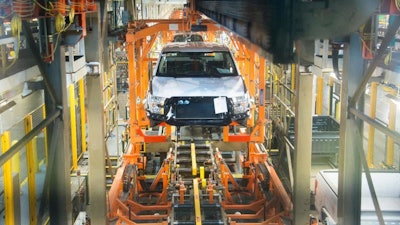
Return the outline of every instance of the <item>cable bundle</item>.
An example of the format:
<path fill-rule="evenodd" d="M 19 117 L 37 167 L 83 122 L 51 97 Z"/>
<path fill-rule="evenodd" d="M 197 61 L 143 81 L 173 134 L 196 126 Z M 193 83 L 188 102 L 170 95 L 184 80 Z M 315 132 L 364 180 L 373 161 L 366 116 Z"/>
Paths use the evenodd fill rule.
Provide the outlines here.
<path fill-rule="evenodd" d="M 65 15 L 66 11 L 68 11 L 70 10 L 70 6 L 64 1 L 66 0 L 61 0 L 53 2 L 47 2 L 47 4 L 46 5 L 42 5 L 41 3 L 36 0 L 33 0 L 34 3 L 40 8 L 44 11 L 45 11 L 46 15 L 51 16 L 55 16 L 58 14 Z"/>
<path fill-rule="evenodd" d="M 18 15 L 22 18 L 27 18 L 32 17 L 34 13 L 34 9 L 35 5 L 31 0 L 14 0 L 13 3 L 13 13 Z"/>
<path fill-rule="evenodd" d="M 393 0 L 398 11 L 400 11 L 400 0 Z"/>

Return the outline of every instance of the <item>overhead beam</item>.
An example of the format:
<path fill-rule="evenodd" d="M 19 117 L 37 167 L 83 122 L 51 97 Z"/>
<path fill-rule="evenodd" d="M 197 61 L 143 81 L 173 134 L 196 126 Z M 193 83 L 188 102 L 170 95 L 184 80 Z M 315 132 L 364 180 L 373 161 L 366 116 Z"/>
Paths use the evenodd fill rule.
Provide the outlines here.
<path fill-rule="evenodd" d="M 379 0 L 347 0 L 325 1 L 308 1 L 286 0 L 275 1 L 273 0 L 239 0 L 235 1 L 223 0 L 196 0 L 196 9 L 210 18 L 258 46 L 263 50 L 273 55 L 273 59 L 275 63 L 286 63 L 293 62 L 294 58 L 293 40 L 314 40 L 320 38 L 333 38 L 342 37 L 357 30 L 373 13 L 378 8 Z M 347 22 L 351 20 L 350 24 Z"/>

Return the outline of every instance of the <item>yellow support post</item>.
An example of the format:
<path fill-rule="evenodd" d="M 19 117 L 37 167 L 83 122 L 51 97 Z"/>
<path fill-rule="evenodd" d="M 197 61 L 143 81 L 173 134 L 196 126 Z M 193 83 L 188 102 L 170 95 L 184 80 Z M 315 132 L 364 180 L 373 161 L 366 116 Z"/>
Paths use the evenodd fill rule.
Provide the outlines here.
<path fill-rule="evenodd" d="M 191 143 L 191 151 L 192 167 L 192 175 L 195 176 L 197 175 L 197 164 L 196 159 L 195 144 L 193 143 Z"/>
<path fill-rule="evenodd" d="M 395 130 L 396 120 L 397 106 L 395 102 L 392 101 L 394 100 L 390 100 L 389 107 L 389 115 L 388 128 L 392 130 Z M 388 137 L 387 142 L 387 149 L 386 164 L 391 167 L 393 166 L 394 152 L 394 142 L 392 138 L 390 137 Z"/>
<path fill-rule="evenodd" d="M 35 157 L 33 146 L 33 141 L 29 141 L 26 147 L 27 168 L 28 174 L 28 183 L 29 205 L 29 224 L 32 225 L 36 225 L 37 223 L 36 212 L 37 212 L 36 207 L 36 190 L 35 169 Z M 30 132 L 33 128 L 33 124 L 32 115 L 28 115 L 25 119 L 25 132 L 26 134 Z"/>
<path fill-rule="evenodd" d="M 200 166 L 199 169 L 200 178 L 201 184 L 202 189 L 205 188 L 207 183 L 206 182 L 205 175 L 205 171 L 204 166 Z"/>
<path fill-rule="evenodd" d="M 291 90 L 294 94 L 295 93 L 296 81 L 296 64 L 291 64 Z M 295 104 L 295 96 L 296 95 L 292 94 L 290 100 L 291 109 L 294 110 Z"/>
<path fill-rule="evenodd" d="M 44 145 L 45 157 L 45 161 L 47 167 L 48 165 L 48 145 L 47 132 L 47 128 L 45 128 L 43 129 L 44 139 Z M 42 110 L 43 119 L 47 118 L 46 117 L 46 109 L 45 105 L 43 105 Z"/>
<path fill-rule="evenodd" d="M 204 166 L 200 166 L 199 168 L 200 170 L 199 174 L 200 172 L 200 178 L 202 181 L 205 177 L 205 173 Z"/>
<path fill-rule="evenodd" d="M 86 152 L 87 148 L 86 137 L 86 117 L 85 98 L 84 79 L 85 78 L 83 78 L 79 80 L 79 99 L 80 105 L 81 123 L 81 139 L 82 153 Z"/>
<path fill-rule="evenodd" d="M 374 147 L 375 131 L 375 127 L 371 125 L 369 125 L 368 140 L 368 146 L 367 161 L 369 168 L 372 168 L 374 164 Z M 370 88 L 371 92 L 370 97 L 370 117 L 375 120 L 376 114 L 377 90 L 378 84 L 377 82 L 376 82 L 372 82 Z"/>
<path fill-rule="evenodd" d="M 31 142 L 32 142 L 32 151 L 33 155 L 32 153 L 33 159 L 32 158 L 33 167 L 33 169 L 32 167 L 34 173 L 36 174 L 38 172 L 39 168 L 39 166 L 37 154 L 37 137 L 34 137 Z"/>
<path fill-rule="evenodd" d="M 200 198 L 200 195 L 198 181 L 197 179 L 193 179 L 193 184 L 194 196 L 195 214 L 195 223 L 196 225 L 200 225 L 202 224 L 201 217 Z"/>
<path fill-rule="evenodd" d="M 76 116 L 75 105 L 76 101 L 75 96 L 75 88 L 74 84 L 71 84 L 69 87 L 69 96 L 70 116 L 70 122 L 71 136 L 71 140 L 72 160 L 72 168 L 73 170 L 77 170 L 78 166 L 77 152 L 77 141 L 76 134 L 77 136 L 76 127 Z"/>
<path fill-rule="evenodd" d="M 13 190 L 12 171 L 12 167 L 11 162 L 10 160 L 3 164 L 3 168 L 4 190 L 4 194 L 5 216 L 5 225 L 14 225 L 14 207 Z M 10 133 L 11 132 L 7 131 L 1 135 L 1 142 L 2 152 L 3 154 L 9 150 L 10 146 Z"/>
<path fill-rule="evenodd" d="M 294 93 L 295 91 L 295 81 L 296 79 L 295 80 L 296 75 L 295 77 L 296 69 L 296 64 L 291 64 L 291 89 Z"/>
<path fill-rule="evenodd" d="M 20 152 L 18 152 L 12 157 L 11 162 L 12 168 L 12 172 L 18 174 L 18 179 L 19 181 L 20 167 Z M 17 143 L 17 141 L 16 140 L 11 143 L 11 146 Z"/>
<path fill-rule="evenodd" d="M 323 107 L 323 92 L 324 88 L 323 86 L 324 82 L 324 78 L 322 77 L 317 77 L 317 87 L 316 104 L 316 114 L 318 115 L 322 115 Z"/>

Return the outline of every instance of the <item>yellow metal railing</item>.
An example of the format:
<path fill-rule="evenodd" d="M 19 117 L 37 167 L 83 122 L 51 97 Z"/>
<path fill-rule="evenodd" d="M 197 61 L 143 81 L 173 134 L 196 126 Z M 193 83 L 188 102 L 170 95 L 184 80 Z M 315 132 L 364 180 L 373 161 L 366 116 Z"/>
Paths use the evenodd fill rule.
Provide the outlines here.
<path fill-rule="evenodd" d="M 197 164 L 196 159 L 195 144 L 193 143 L 191 143 L 191 151 L 192 167 L 192 175 L 195 176 L 197 175 Z"/>
<path fill-rule="evenodd" d="M 47 128 L 45 128 L 43 129 L 44 137 L 44 143 L 45 159 L 46 166 L 48 166 L 48 147 L 47 142 L 48 144 L 47 133 Z M 45 119 L 46 119 L 46 108 L 44 104 L 42 107 L 42 118 Z"/>
<path fill-rule="evenodd" d="M 10 159 L 9 161 L 4 164 L 3 167 L 4 190 L 4 194 L 5 216 L 5 225 L 14 225 L 14 217 L 13 219 L 14 211 L 13 186 L 12 181 L 12 167 Z M 3 154 L 9 150 L 10 146 L 10 132 L 6 131 L 1 136 L 1 140 L 2 152 Z"/>
<path fill-rule="evenodd" d="M 317 77 L 317 89 L 316 102 L 316 106 L 315 113 L 318 115 L 322 115 L 323 111 L 323 100 L 324 82 L 324 78 L 322 77 Z"/>
<path fill-rule="evenodd" d="M 36 171 L 37 165 L 36 167 L 35 162 L 37 162 L 36 146 L 34 146 L 34 144 L 33 140 L 30 140 L 26 146 L 27 169 L 28 171 L 28 184 L 29 206 L 29 224 L 34 225 L 38 224 L 37 223 L 36 210 L 36 183 L 35 176 L 37 169 Z M 30 132 L 33 128 L 33 122 L 32 115 L 28 115 L 25 119 L 25 132 L 26 134 Z"/>
<path fill-rule="evenodd" d="M 17 176 L 19 183 L 18 185 L 21 187 L 26 184 L 28 185 L 29 225 L 37 225 L 37 218 L 36 214 L 37 210 L 36 198 L 37 200 L 36 191 L 36 174 L 39 170 L 38 145 L 37 136 L 34 136 L 25 146 L 25 151 L 26 157 L 21 157 L 20 151 L 24 151 L 24 148 L 17 152 L 3 164 L 4 193 L 5 215 L 4 220 L 6 225 L 15 224 L 14 212 L 15 208 L 14 202 L 18 201 L 15 196 L 21 193 L 14 193 L 17 188 L 13 177 Z M 1 144 L 1 149 L 4 155 L 13 145 L 17 143 L 21 136 L 26 135 L 32 131 L 35 123 L 45 118 L 45 110 L 44 105 L 41 105 L 23 119 L 16 123 L 9 129 L 0 134 Z M 43 148 L 39 149 L 44 152 L 41 159 L 40 157 L 41 162 L 47 162 L 47 136 L 46 129 L 42 129 L 44 142 Z M 24 168 L 21 172 L 21 166 L 26 166 L 26 171 Z M 19 132 L 23 129 L 24 133 Z M 23 174 L 25 170 L 27 174 Z"/>
<path fill-rule="evenodd" d="M 79 80 L 79 103 L 80 107 L 81 123 L 81 141 L 82 151 L 83 153 L 86 152 L 87 148 L 86 141 L 86 116 L 85 97 L 84 78 L 83 78 Z"/>
<path fill-rule="evenodd" d="M 396 123 L 397 105 L 393 100 L 390 100 L 389 103 L 389 107 L 388 124 L 388 128 L 392 130 L 395 130 Z M 392 137 L 388 136 L 387 138 L 387 142 L 386 161 L 387 166 L 392 167 L 394 163 L 394 142 Z M 396 93 L 393 94 L 396 95 Z"/>
<path fill-rule="evenodd" d="M 77 137 L 76 118 L 76 113 L 75 106 L 76 102 L 75 95 L 75 86 L 76 85 L 72 84 L 68 87 L 69 91 L 69 95 L 70 115 L 70 121 L 71 137 L 71 141 L 72 161 L 72 168 L 73 170 L 77 170 L 78 165 L 78 161 L 77 156 L 78 155 L 77 150 Z"/>

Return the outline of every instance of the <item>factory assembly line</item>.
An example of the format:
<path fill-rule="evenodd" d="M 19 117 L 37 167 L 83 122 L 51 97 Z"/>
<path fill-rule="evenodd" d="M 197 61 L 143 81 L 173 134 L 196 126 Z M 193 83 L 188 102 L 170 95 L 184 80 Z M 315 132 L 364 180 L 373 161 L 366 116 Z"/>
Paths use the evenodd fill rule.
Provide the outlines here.
<path fill-rule="evenodd" d="M 215 40 L 217 32 L 226 31 L 223 27 L 208 19 L 203 18 L 193 9 L 176 10 L 170 20 L 159 20 L 139 21 L 129 24 L 126 39 L 126 45 L 128 56 L 129 80 L 129 133 L 130 143 L 119 167 L 108 195 L 109 207 L 108 219 L 116 224 L 255 224 L 283 224 L 291 218 L 292 202 L 269 160 L 268 150 L 264 147 L 266 118 L 265 113 L 265 77 L 268 72 L 265 59 L 244 44 L 239 37 L 232 35 L 230 40 L 239 50 L 234 56 L 252 102 L 248 112 L 249 117 L 244 125 L 232 120 L 227 126 L 172 126 L 164 122 L 152 127 L 145 111 L 146 106 L 144 101 L 151 78 L 148 74 L 154 58 L 148 58 L 148 53 L 160 36 L 165 45 L 169 36 L 177 32 L 185 32 L 197 30 L 207 33 L 208 41 Z"/>

